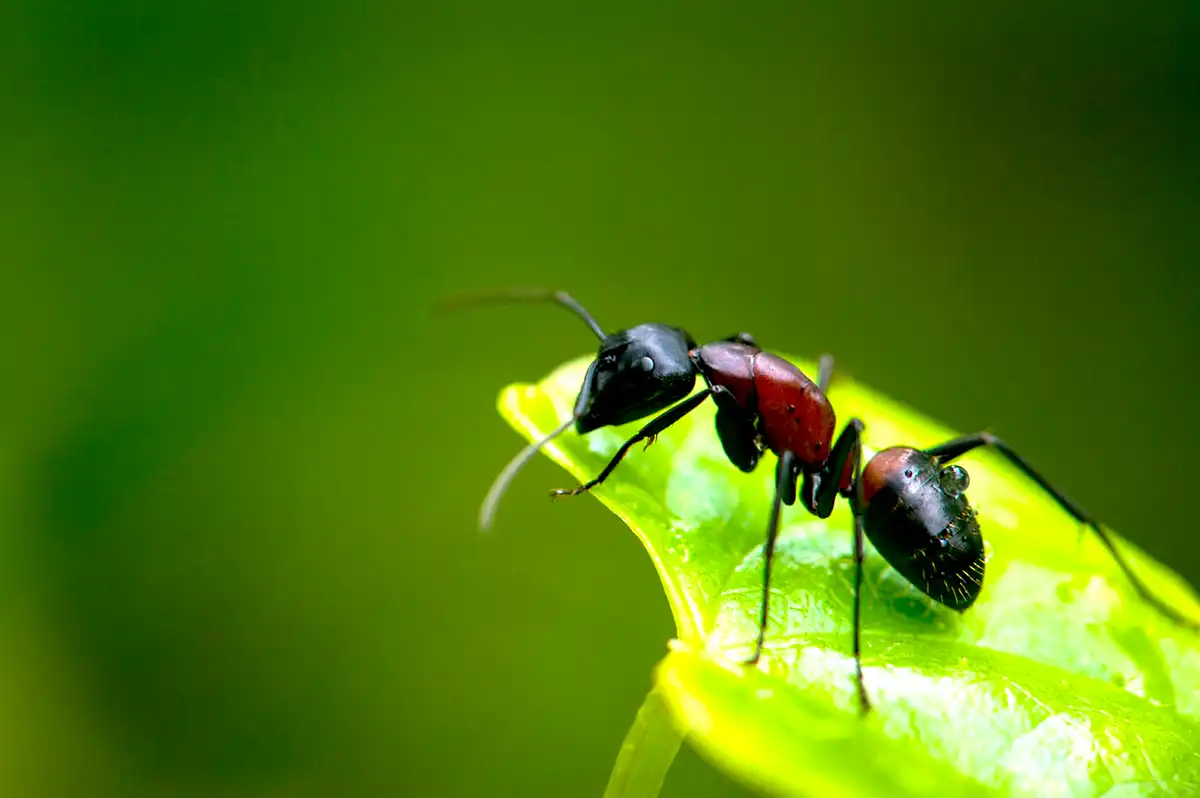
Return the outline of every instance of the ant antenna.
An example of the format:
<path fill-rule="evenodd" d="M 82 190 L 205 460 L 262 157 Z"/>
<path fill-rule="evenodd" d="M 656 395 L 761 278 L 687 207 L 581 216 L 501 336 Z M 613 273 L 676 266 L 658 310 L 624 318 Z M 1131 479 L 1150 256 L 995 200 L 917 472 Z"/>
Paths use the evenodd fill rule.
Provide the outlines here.
<path fill-rule="evenodd" d="M 479 528 L 484 531 L 490 530 L 501 497 L 519 472 L 545 445 L 568 429 L 577 420 L 574 414 L 554 430 L 539 440 L 530 444 L 513 457 L 493 482 L 480 509 L 479 518 Z"/>
<path fill-rule="evenodd" d="M 605 333 L 593 316 L 576 300 L 566 292 L 542 289 L 515 289 L 499 292 L 467 295 L 447 300 L 442 305 L 447 308 L 457 308 L 465 306 L 507 301 L 542 302 L 550 302 L 558 304 L 571 311 L 583 321 L 600 340 L 605 339 Z"/>

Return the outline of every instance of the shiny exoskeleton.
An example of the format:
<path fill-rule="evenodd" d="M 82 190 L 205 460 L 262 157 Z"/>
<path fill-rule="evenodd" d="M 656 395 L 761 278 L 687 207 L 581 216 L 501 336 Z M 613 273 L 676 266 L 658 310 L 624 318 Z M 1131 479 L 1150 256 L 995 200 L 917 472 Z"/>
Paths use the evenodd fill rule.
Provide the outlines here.
<path fill-rule="evenodd" d="M 957 465 L 943 466 L 938 459 L 920 450 L 907 447 L 893 447 L 877 453 L 869 462 L 862 474 L 863 527 L 866 535 L 885 560 L 911 583 L 939 602 L 961 612 L 974 603 L 982 587 L 985 560 L 982 537 L 976 516 L 964 494 L 969 480 L 966 470 Z"/>
<path fill-rule="evenodd" d="M 897 446 L 881 450 L 866 464 L 861 463 L 863 422 L 850 418 L 835 441 L 836 413 L 826 394 L 832 376 L 833 358 L 824 357 L 815 382 L 789 361 L 761 349 L 746 332 L 700 346 L 685 329 L 651 322 L 608 334 L 580 304 L 563 292 L 536 291 L 479 297 L 485 299 L 552 301 L 572 310 L 601 339 L 597 356 L 587 370 L 572 413 L 557 429 L 523 449 L 497 477 L 480 511 L 480 526 L 489 527 L 501 495 L 521 468 L 541 447 L 573 425 L 580 434 L 656 416 L 623 444 L 596 478 L 574 489 L 553 491 L 553 496 L 582 494 L 604 481 L 636 443 L 654 438 L 711 397 L 716 406 L 715 427 L 726 456 L 742 472 L 753 472 L 766 451 L 776 455 L 776 488 L 766 536 L 759 632 L 750 664 L 760 659 L 766 634 L 772 565 L 782 505 L 793 505 L 798 497 L 809 514 L 829 518 L 839 495 L 851 503 L 854 533 L 853 654 L 861 709 L 870 709 L 862 678 L 860 648 L 862 563 L 865 537 L 896 571 L 934 600 L 959 612 L 971 607 L 981 592 L 986 568 L 981 528 L 967 498 L 968 473 L 951 461 L 979 447 L 992 447 L 1046 491 L 1068 513 L 1094 530 L 1142 597 L 1173 620 L 1193 628 L 1198 626 L 1152 595 L 1130 569 L 1102 528 L 999 439 L 987 432 L 964 436 L 927 449 Z M 699 378 L 704 390 L 694 392 Z"/>

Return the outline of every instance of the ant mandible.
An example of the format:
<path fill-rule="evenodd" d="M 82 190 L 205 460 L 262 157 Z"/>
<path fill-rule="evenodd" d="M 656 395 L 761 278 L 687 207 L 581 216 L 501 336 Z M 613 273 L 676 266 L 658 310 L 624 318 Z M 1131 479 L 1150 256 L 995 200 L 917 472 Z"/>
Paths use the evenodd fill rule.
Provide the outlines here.
<path fill-rule="evenodd" d="M 579 495 L 604 482 L 635 444 L 653 439 L 711 397 L 716 405 L 715 428 L 727 458 L 744 473 L 754 471 L 764 451 L 777 455 L 775 492 L 767 528 L 759 631 L 749 666 L 759 662 L 765 642 L 772 565 L 782 506 L 794 504 L 798 494 L 803 507 L 817 518 L 828 519 L 839 496 L 848 500 L 852 509 L 854 544 L 853 654 L 860 709 L 865 713 L 871 709 L 862 678 L 860 639 L 864 536 L 894 569 L 930 598 L 958 612 L 966 611 L 980 595 L 985 571 L 983 540 L 977 518 L 967 499 L 968 473 L 952 461 L 976 449 L 991 446 L 1040 487 L 1067 513 L 1093 530 L 1141 597 L 1173 621 L 1195 629 L 1197 625 L 1154 596 L 1130 568 L 1098 523 L 1040 475 L 1002 440 L 987 432 L 962 436 L 926 449 L 897 445 L 878 451 L 864 467 L 861 462 L 864 422 L 851 417 L 835 440 L 836 416 L 826 394 L 833 372 L 833 357 L 822 357 L 816 383 L 792 363 L 763 349 L 746 332 L 700 346 L 685 329 L 650 322 L 608 334 L 574 298 L 562 291 L 511 292 L 467 297 L 461 301 L 540 301 L 560 304 L 584 321 L 600 341 L 598 354 L 587 370 L 571 416 L 557 428 L 524 449 L 499 473 L 481 507 L 480 528 L 490 528 L 499 500 L 519 471 L 542 447 L 574 425 L 578 435 L 659 414 L 622 445 L 597 477 L 573 489 L 552 491 L 552 496 Z M 705 382 L 704 390 L 693 394 L 697 375 Z"/>

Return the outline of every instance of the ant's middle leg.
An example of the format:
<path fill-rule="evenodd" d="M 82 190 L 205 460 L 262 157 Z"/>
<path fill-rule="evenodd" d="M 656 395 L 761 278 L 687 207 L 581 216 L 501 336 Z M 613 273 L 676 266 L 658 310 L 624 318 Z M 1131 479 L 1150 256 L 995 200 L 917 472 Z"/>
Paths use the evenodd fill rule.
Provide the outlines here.
<path fill-rule="evenodd" d="M 772 566 L 779 527 L 782 504 L 793 504 L 796 491 L 796 475 L 794 454 L 790 451 L 784 451 L 779 455 L 776 472 L 776 488 L 768 525 L 767 537 L 764 549 L 764 565 L 762 598 L 760 611 L 759 630 L 753 655 L 746 664 L 756 664 L 759 660 L 763 649 L 768 618 L 768 614 Z"/>
<path fill-rule="evenodd" d="M 986 446 L 994 448 L 1025 475 L 1033 481 L 1066 512 L 1079 522 L 1085 524 L 1093 530 L 1142 599 L 1173 621 L 1190 629 L 1200 629 L 1200 623 L 1184 617 L 1179 611 L 1153 594 L 1134 572 L 1119 552 L 1112 540 L 1098 522 L 1036 471 L 1029 463 L 998 437 L 988 432 L 981 432 L 960 437 L 925 450 L 927 454 L 945 464 L 975 449 Z"/>
<path fill-rule="evenodd" d="M 574 489 L 558 489 L 551 492 L 551 498 L 566 495 L 577 495 L 585 492 L 602 483 L 611 473 L 635 444 L 643 440 L 652 440 L 659 434 L 694 410 L 710 396 L 725 389 L 720 386 L 713 386 L 686 399 L 655 418 L 624 443 L 597 477 Z"/>

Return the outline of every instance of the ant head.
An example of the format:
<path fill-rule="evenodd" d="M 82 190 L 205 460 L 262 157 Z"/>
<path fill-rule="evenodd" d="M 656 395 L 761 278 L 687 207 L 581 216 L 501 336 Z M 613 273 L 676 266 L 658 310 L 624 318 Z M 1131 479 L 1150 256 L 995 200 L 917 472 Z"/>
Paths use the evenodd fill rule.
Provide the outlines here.
<path fill-rule="evenodd" d="M 689 334 L 680 329 L 662 324 L 643 324 L 605 336 L 600 344 L 598 356 L 589 370 L 577 402 L 576 432 L 583 434 L 604 426 L 625 424 L 665 409 L 690 394 L 694 386 L 696 373 L 688 352 L 697 345 Z"/>

